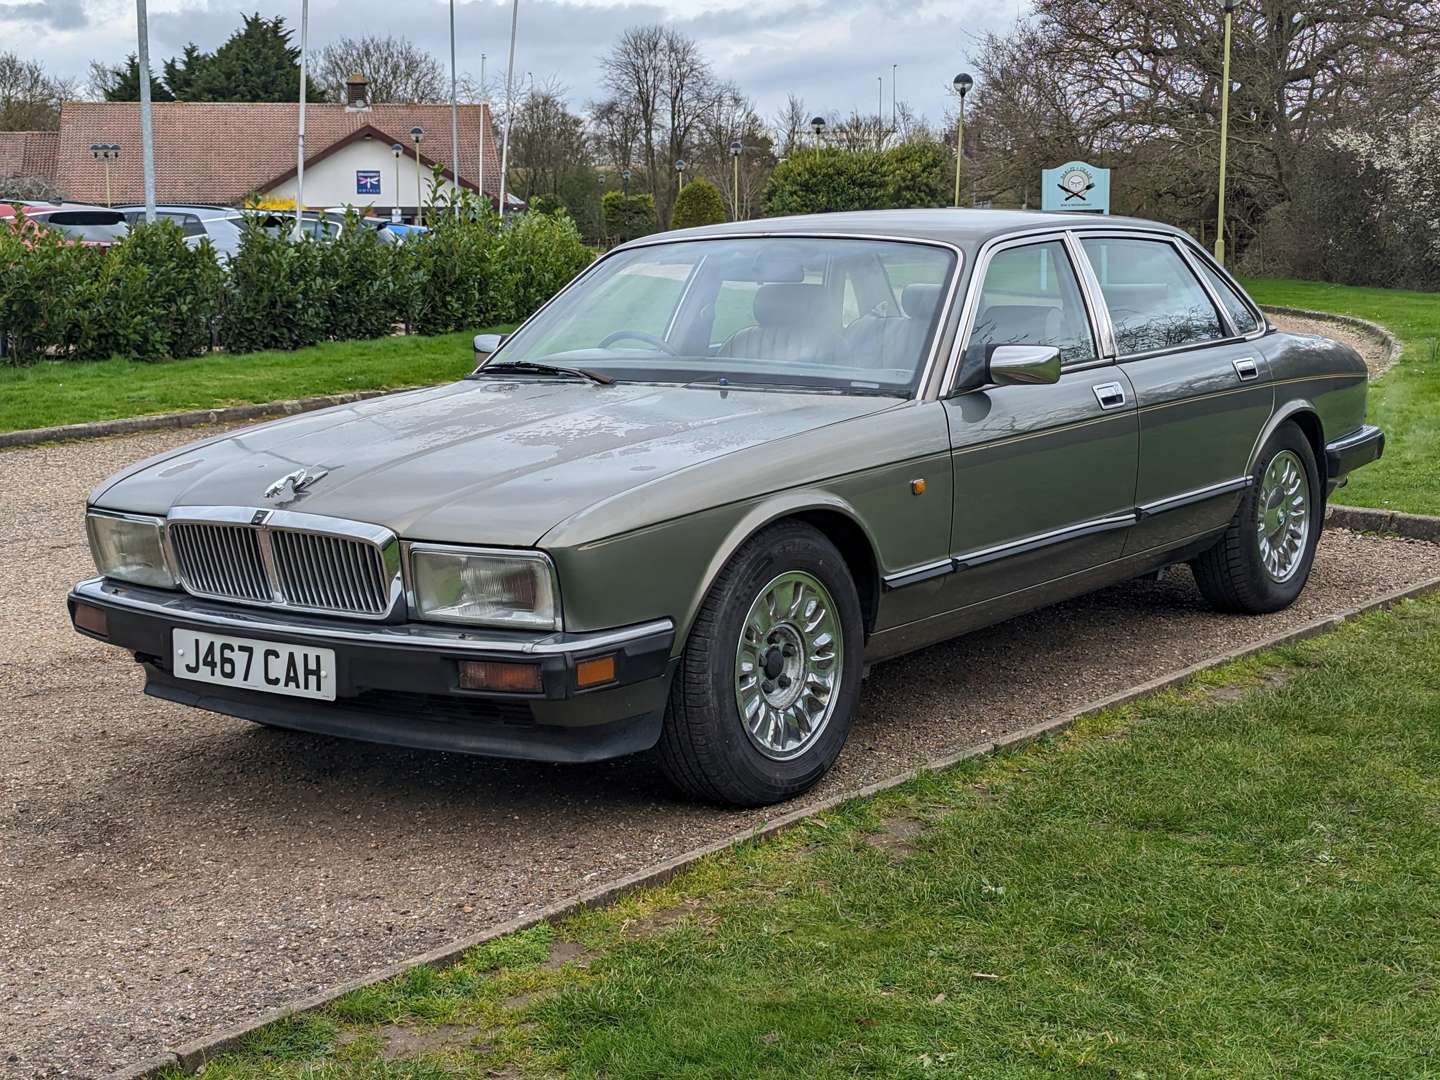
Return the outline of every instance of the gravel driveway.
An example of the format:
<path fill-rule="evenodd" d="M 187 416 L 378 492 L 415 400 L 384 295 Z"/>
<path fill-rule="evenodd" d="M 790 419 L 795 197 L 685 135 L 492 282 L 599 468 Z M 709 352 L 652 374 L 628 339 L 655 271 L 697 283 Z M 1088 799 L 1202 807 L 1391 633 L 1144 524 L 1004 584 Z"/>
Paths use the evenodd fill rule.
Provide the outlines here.
<path fill-rule="evenodd" d="M 693 806 L 675 800 L 643 760 L 565 768 L 409 752 L 267 729 L 145 698 L 141 670 L 126 657 L 71 633 L 62 602 L 68 585 L 91 572 L 80 515 L 86 491 L 116 467 L 195 435 L 170 433 L 0 453 L 0 519 L 7 542 L 0 578 L 4 650 L 0 671 L 0 1077 L 92 1076 L 244 1018 L 753 825 L 764 815 Z M 1025 726 L 1078 704 L 1440 572 L 1440 551 L 1430 545 L 1328 533 L 1310 587 L 1293 610 L 1258 620 L 1207 613 L 1186 571 L 1122 586 L 876 668 L 863 693 L 861 716 L 844 755 L 817 795 L 878 780 L 941 751 Z"/>

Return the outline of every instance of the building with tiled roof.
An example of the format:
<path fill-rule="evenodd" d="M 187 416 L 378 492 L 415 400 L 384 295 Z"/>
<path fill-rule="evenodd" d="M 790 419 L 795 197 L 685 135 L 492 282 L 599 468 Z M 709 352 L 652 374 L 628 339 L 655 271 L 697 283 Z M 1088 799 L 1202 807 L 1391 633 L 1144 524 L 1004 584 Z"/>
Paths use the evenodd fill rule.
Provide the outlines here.
<path fill-rule="evenodd" d="M 157 199 L 160 203 L 202 203 L 239 205 L 250 195 L 294 196 L 298 105 L 285 103 L 209 103 L 157 102 L 152 105 Z M 313 208 L 343 204 L 414 209 L 416 154 L 410 131 L 417 126 L 424 131 L 418 159 L 428 203 L 430 169 L 441 161 L 448 181 L 456 180 L 451 163 L 451 112 L 449 104 L 307 104 L 305 202 Z M 119 144 L 121 153 L 110 165 L 111 198 L 115 204 L 140 203 L 144 198 L 138 102 L 67 102 L 62 107 L 59 133 L 30 133 L 18 152 L 0 136 L 0 174 L 21 175 L 8 164 L 18 156 L 44 161 L 44 143 L 30 143 L 38 134 L 52 137 L 51 157 L 45 172 L 69 201 L 104 203 L 106 192 L 105 163 L 92 155 L 92 144 Z M 459 105 L 460 185 L 474 192 L 478 187 L 482 127 L 484 132 L 484 190 L 493 199 L 498 186 L 499 150 L 487 106 Z M 403 147 L 398 163 L 391 144 Z"/>
<path fill-rule="evenodd" d="M 0 177 L 36 177 L 52 180 L 56 170 L 56 159 L 59 143 L 59 133 L 55 131 L 24 131 L 20 132 L 0 132 Z"/>

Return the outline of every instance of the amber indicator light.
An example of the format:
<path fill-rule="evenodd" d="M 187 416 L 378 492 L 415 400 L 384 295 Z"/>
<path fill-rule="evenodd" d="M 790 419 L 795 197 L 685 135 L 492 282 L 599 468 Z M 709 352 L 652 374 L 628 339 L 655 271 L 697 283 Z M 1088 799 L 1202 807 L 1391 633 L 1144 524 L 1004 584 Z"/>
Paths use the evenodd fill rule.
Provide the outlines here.
<path fill-rule="evenodd" d="M 614 681 L 616 674 L 616 661 L 615 654 L 585 660 L 577 663 L 575 671 L 577 688 L 585 688 Z"/>
<path fill-rule="evenodd" d="M 77 627 L 101 635 L 108 636 L 108 622 L 106 614 L 103 610 L 82 604 L 77 604 L 75 609 L 74 620 Z"/>
<path fill-rule="evenodd" d="M 539 692 L 542 688 L 540 666 L 533 664 L 484 661 L 465 661 L 460 663 L 460 688 L 468 690 L 484 690 L 508 692 Z"/>

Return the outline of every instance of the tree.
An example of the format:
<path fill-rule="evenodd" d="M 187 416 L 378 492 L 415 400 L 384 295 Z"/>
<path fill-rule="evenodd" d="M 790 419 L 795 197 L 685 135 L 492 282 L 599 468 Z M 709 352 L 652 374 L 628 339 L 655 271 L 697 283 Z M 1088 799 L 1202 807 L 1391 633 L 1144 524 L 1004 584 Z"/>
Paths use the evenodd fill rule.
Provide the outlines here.
<path fill-rule="evenodd" d="M 694 148 L 687 162 L 693 172 L 711 181 L 721 193 L 732 219 L 738 220 L 750 217 L 775 163 L 772 138 L 752 102 L 733 83 L 717 86 L 712 107 L 701 115 L 694 138 Z M 739 162 L 739 206 L 734 205 L 734 161 L 730 147 L 738 141 L 742 151 Z"/>
<path fill-rule="evenodd" d="M 658 228 L 653 197 L 647 194 L 625 196 L 621 191 L 611 190 L 605 192 L 602 198 L 604 228 L 607 239 L 612 243 L 621 243 L 653 232 Z"/>
<path fill-rule="evenodd" d="M 668 26 L 652 25 L 628 29 L 607 56 L 602 57 L 603 84 L 612 97 L 601 105 L 629 113 L 646 179 L 662 222 L 668 221 L 679 177 L 674 163 L 685 159 L 700 119 L 715 102 L 715 84 L 709 67 L 694 40 Z"/>
<path fill-rule="evenodd" d="M 591 177 L 590 148 L 585 133 L 583 120 L 568 109 L 563 96 L 563 87 L 553 85 L 532 89 L 517 106 L 511 132 L 511 151 L 514 175 L 510 182 L 511 190 L 528 200 L 533 193 L 560 193 L 569 178 L 581 170 Z"/>
<path fill-rule="evenodd" d="M 806 146 L 810 133 L 810 118 L 807 113 L 804 99 L 792 93 L 787 96 L 786 105 L 777 113 L 773 123 L 777 156 L 781 158 L 787 158 Z"/>
<path fill-rule="evenodd" d="M 680 229 L 720 223 L 726 220 L 726 204 L 717 187 L 702 177 L 687 183 L 680 191 L 675 203 L 671 224 L 673 228 Z"/>
<path fill-rule="evenodd" d="M 357 38 L 342 38 L 326 46 L 320 53 L 313 77 L 333 100 L 344 100 L 346 80 L 353 74 L 363 75 L 369 82 L 370 101 L 380 103 L 409 103 L 432 102 L 448 99 L 448 79 L 440 61 L 405 37 L 371 35 Z"/>
<path fill-rule="evenodd" d="M 108 101 L 138 101 L 140 97 L 140 77 L 138 61 L 135 54 L 130 54 L 123 65 L 109 66 L 97 61 L 90 63 L 90 84 L 92 92 Z M 155 77 L 152 71 L 150 75 L 151 101 L 172 101 L 173 96 L 161 80 Z"/>
<path fill-rule="evenodd" d="M 193 43 L 189 43 L 185 47 L 180 58 L 167 60 L 163 66 L 165 85 L 176 101 L 195 101 L 195 86 L 201 72 L 211 58 Z"/>
<path fill-rule="evenodd" d="M 244 16 L 242 27 L 200 64 L 189 89 L 191 101 L 228 102 L 294 102 L 299 94 L 299 49 L 290 47 L 291 33 L 285 26 L 283 16 L 267 20 L 257 13 Z M 326 87 L 310 81 L 307 91 L 307 101 L 327 101 Z"/>
<path fill-rule="evenodd" d="M 0 56 L 0 131 L 54 130 L 58 128 L 60 104 L 72 90 L 69 83 L 49 77 L 38 62 L 23 59 L 13 52 L 2 52 Z"/>

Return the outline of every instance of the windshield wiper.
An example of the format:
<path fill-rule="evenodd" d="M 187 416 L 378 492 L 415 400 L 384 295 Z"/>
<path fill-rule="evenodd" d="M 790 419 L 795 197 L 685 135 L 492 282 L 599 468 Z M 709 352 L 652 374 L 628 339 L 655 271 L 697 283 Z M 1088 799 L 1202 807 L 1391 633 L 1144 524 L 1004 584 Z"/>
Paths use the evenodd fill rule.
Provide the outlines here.
<path fill-rule="evenodd" d="M 500 361 L 484 364 L 468 377 L 475 378 L 486 374 L 503 371 L 515 371 L 527 373 L 551 375 L 561 375 L 586 379 L 600 385 L 613 385 L 615 380 L 602 374 L 582 368 L 548 364 L 532 361 L 513 360 L 515 361 Z"/>

